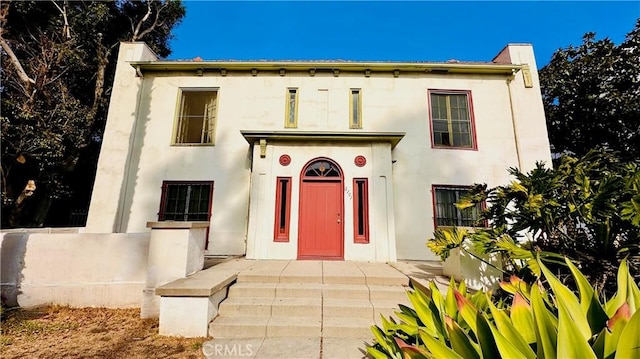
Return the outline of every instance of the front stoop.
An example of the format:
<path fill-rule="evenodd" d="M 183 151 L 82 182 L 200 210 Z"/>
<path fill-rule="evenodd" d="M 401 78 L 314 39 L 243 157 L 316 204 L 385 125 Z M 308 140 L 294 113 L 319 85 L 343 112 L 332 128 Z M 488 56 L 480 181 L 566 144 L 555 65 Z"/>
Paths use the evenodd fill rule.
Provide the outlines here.
<path fill-rule="evenodd" d="M 364 343 L 372 337 L 370 326 L 379 323 L 381 314 L 388 317 L 398 310 L 398 304 L 410 304 L 406 294 L 409 278 L 386 264 L 324 261 L 258 261 L 248 269 L 238 274 L 236 283 L 229 288 L 228 298 L 220 304 L 218 315 L 209 325 L 209 333 L 215 341 L 245 338 L 321 338 L 328 344 L 344 340 L 361 343 L 360 348 L 364 348 Z M 340 348 L 326 348 L 337 355 Z M 355 357 L 363 353 L 354 350 Z"/>

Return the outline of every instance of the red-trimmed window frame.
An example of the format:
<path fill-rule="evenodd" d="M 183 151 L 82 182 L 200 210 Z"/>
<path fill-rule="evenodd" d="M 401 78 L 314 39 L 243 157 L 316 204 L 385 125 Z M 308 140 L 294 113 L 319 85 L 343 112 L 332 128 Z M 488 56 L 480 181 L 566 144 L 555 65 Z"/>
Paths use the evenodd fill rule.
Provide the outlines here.
<path fill-rule="evenodd" d="M 354 243 L 369 244 L 369 209 L 368 186 L 368 178 L 353 178 L 353 215 L 354 219 L 353 223 L 354 233 Z M 358 186 L 362 183 L 362 187 Z M 359 191 L 361 187 L 363 191 Z M 359 230 L 362 226 L 362 231 Z"/>
<path fill-rule="evenodd" d="M 276 198 L 275 209 L 274 232 L 274 242 L 289 242 L 290 215 L 291 197 L 292 177 L 277 177 L 276 184 Z M 283 184 L 285 184 L 284 194 L 283 197 Z"/>
<path fill-rule="evenodd" d="M 460 190 L 465 189 L 469 190 L 473 187 L 466 185 L 449 185 L 433 184 L 431 190 L 432 196 L 433 216 L 434 228 L 450 228 L 454 227 L 477 228 L 487 228 L 489 223 L 485 220 L 481 222 L 481 225 L 471 226 L 457 226 L 438 225 L 438 218 L 436 190 L 440 189 L 449 190 Z M 486 203 L 482 202 L 480 205 L 480 210 L 484 210 L 486 207 Z"/>
<path fill-rule="evenodd" d="M 475 126 L 475 120 L 472 95 L 470 90 L 456 90 L 434 89 L 428 89 L 427 97 L 429 116 L 429 121 L 430 133 L 431 147 L 435 149 L 471 150 L 476 151 L 478 150 Z M 449 146 L 436 144 L 434 140 L 434 135 L 433 114 L 431 96 L 433 94 L 438 94 L 445 95 L 449 94 L 454 95 L 466 95 L 469 114 L 470 128 L 470 139 L 472 143 L 471 147 Z"/>

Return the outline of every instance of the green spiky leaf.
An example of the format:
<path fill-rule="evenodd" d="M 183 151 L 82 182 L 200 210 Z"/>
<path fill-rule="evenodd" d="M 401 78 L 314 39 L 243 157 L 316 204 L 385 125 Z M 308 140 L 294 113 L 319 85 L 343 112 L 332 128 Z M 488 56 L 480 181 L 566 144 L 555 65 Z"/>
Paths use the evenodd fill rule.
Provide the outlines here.
<path fill-rule="evenodd" d="M 637 329 L 640 328 L 640 311 L 636 311 L 622 331 L 619 339 L 615 359 L 630 358 L 640 358 L 640 330 Z"/>

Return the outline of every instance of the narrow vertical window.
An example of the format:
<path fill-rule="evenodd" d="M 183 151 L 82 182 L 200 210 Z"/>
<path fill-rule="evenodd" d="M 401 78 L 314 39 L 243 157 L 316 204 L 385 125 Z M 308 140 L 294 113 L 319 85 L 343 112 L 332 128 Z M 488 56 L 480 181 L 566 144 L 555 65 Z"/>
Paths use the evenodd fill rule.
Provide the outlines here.
<path fill-rule="evenodd" d="M 286 114 L 285 119 L 285 128 L 297 128 L 297 112 L 298 92 L 298 88 L 288 88 L 287 91 Z"/>
<path fill-rule="evenodd" d="M 289 229 L 291 186 L 291 177 L 278 177 L 277 179 L 275 216 L 274 233 L 274 242 L 289 242 Z"/>
<path fill-rule="evenodd" d="M 369 243 L 369 224 L 368 201 L 368 180 L 365 178 L 355 178 L 353 187 L 354 195 L 354 243 Z"/>
<path fill-rule="evenodd" d="M 350 128 L 355 129 L 362 129 L 362 107 L 361 89 L 351 89 L 350 104 Z"/>

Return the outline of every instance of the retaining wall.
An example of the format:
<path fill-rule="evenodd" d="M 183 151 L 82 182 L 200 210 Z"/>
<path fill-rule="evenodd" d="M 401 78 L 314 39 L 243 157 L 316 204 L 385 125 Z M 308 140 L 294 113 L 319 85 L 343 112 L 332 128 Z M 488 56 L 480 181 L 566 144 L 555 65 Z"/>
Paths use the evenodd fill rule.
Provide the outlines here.
<path fill-rule="evenodd" d="M 7 305 L 27 307 L 48 304 L 67 305 L 73 307 L 104 307 L 115 308 L 140 307 L 146 280 L 150 233 L 119 233 L 99 234 L 77 233 L 35 233 L 11 231 L 0 233 L 0 281 L 3 300 Z"/>

